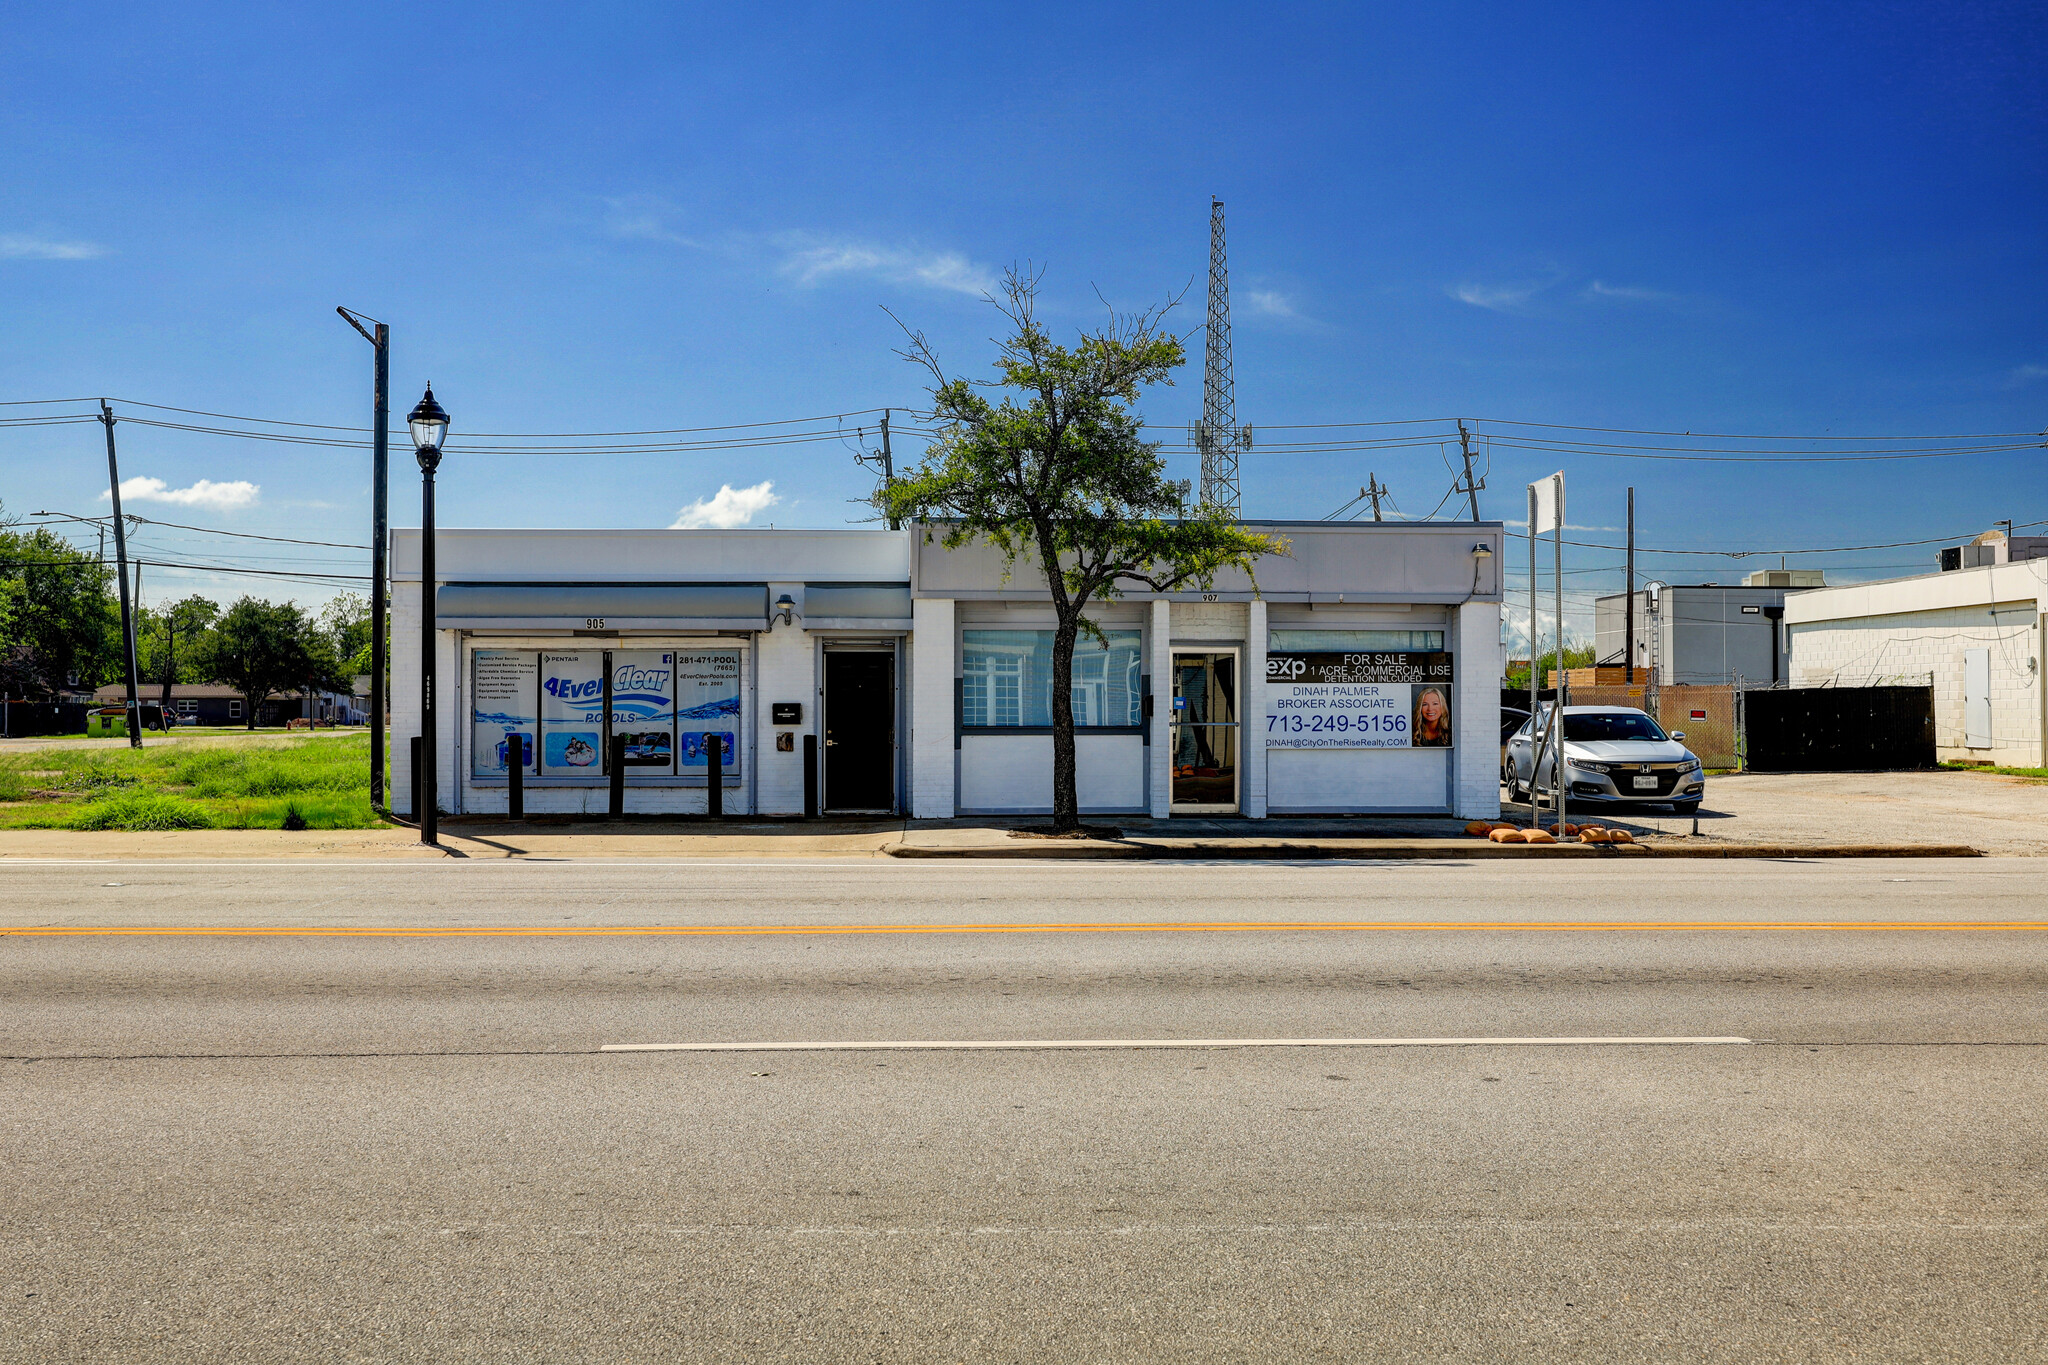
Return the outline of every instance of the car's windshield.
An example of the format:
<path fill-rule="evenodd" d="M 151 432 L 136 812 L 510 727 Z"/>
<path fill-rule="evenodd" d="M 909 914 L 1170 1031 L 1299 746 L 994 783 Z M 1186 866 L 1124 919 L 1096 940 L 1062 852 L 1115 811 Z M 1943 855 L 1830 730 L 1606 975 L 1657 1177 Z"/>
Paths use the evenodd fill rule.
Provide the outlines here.
<path fill-rule="evenodd" d="M 1668 737 L 1655 722 L 1645 714 L 1625 712 L 1578 714 L 1567 713 L 1564 719 L 1564 734 L 1568 741 L 1591 742 L 1618 741 L 1664 741 Z"/>

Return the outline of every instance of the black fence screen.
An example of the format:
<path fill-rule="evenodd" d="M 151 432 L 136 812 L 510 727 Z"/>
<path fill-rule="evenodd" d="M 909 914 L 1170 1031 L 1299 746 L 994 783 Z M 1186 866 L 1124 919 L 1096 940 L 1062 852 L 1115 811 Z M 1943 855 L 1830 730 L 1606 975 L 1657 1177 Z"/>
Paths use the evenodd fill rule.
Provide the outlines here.
<path fill-rule="evenodd" d="M 86 730 L 89 707 L 83 703 L 46 703 L 8 700 L 0 702 L 0 736 L 19 737 L 81 733 Z"/>
<path fill-rule="evenodd" d="M 1882 686 L 1858 688 L 1800 688 L 1744 691 L 1743 697 L 1746 725 L 1748 770 L 1760 772 L 1927 769 L 1936 766 L 1932 687 Z"/>

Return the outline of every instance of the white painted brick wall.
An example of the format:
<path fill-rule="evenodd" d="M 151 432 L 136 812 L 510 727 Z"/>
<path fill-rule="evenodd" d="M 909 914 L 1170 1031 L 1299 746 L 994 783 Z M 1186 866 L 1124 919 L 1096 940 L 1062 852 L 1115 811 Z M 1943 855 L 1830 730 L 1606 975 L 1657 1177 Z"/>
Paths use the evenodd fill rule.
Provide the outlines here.
<path fill-rule="evenodd" d="M 1494 603 L 1468 602 L 1454 610 L 1450 628 L 1454 633 L 1455 656 L 1454 717 L 1457 733 L 1452 780 L 1454 813 L 1465 820 L 1500 818 L 1499 759 L 1499 707 L 1498 682 L 1502 669 L 1500 649 L 1500 606 Z"/>
<path fill-rule="evenodd" d="M 1211 603 L 1177 601 L 1169 603 L 1172 638 L 1177 642 L 1205 641 L 1209 642 L 1240 643 L 1245 640 L 1249 604 L 1241 602 Z"/>
<path fill-rule="evenodd" d="M 1267 604 L 1261 599 L 1248 603 L 1243 670 L 1243 699 L 1240 719 L 1243 745 L 1244 779 L 1243 809 L 1248 818 L 1266 818 L 1268 793 L 1265 713 L 1266 703 Z"/>
<path fill-rule="evenodd" d="M 1790 626 L 1791 680 L 1794 686 L 1922 685 L 1932 676 L 1937 758 L 1946 761 L 1985 761 L 2024 766 L 2048 763 L 2043 741 L 2039 621 L 2030 604 L 1999 604 L 1994 617 L 1992 607 L 1955 608 L 1799 624 Z M 1990 655 L 1992 748 L 1967 748 L 1964 727 L 1964 652 L 1976 648 L 1988 649 Z"/>
<path fill-rule="evenodd" d="M 419 662 L 420 656 L 420 594 L 418 582 L 393 581 L 389 612 L 391 681 L 389 746 L 388 751 L 391 808 L 397 813 L 413 816 L 411 742 L 420 730 Z"/>
<path fill-rule="evenodd" d="M 756 760 L 755 791 L 761 814 L 802 815 L 804 807 L 803 735 L 816 733 L 819 702 L 815 641 L 803 628 L 805 597 L 804 584 L 777 582 L 768 584 L 768 598 L 772 603 L 787 593 L 795 603 L 796 617 L 792 624 L 772 623 L 770 631 L 755 637 L 758 684 L 755 712 Z M 772 706 L 777 701 L 802 703 L 803 724 L 795 728 L 772 724 Z M 783 732 L 796 735 L 791 753 L 777 752 L 774 738 Z"/>
<path fill-rule="evenodd" d="M 1154 711 L 1151 721 L 1151 742 L 1148 751 L 1150 812 L 1154 819 L 1166 819 L 1170 817 L 1171 782 L 1170 726 L 1171 722 L 1171 645 L 1170 604 L 1165 598 L 1152 600 L 1150 619 L 1150 657 L 1148 669 L 1151 679 Z"/>
<path fill-rule="evenodd" d="M 954 752 L 955 602 L 950 599 L 919 598 L 913 602 L 913 633 L 909 640 L 911 688 L 910 801 L 912 816 L 922 819 L 947 819 L 955 814 L 955 775 Z"/>

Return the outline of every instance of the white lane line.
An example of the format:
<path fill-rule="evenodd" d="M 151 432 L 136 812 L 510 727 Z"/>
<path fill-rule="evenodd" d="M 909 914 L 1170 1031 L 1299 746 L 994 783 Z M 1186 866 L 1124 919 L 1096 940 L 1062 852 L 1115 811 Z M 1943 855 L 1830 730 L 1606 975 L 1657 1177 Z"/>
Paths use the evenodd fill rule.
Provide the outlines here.
<path fill-rule="evenodd" d="M 779 1052 L 824 1051 L 1165 1049 L 1387 1047 L 1687 1045 L 1750 1045 L 1750 1038 L 1731 1036 L 1583 1036 L 1579 1037 L 1460 1037 L 1139 1039 L 971 1040 L 630 1043 L 601 1045 L 600 1052 Z"/>

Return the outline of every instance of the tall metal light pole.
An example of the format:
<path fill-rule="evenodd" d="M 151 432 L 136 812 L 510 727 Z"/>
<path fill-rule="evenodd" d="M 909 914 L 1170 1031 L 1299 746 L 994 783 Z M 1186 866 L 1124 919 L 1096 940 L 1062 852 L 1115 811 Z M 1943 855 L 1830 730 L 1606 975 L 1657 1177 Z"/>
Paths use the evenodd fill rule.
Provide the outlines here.
<path fill-rule="evenodd" d="M 375 347 L 373 417 L 373 513 L 371 609 L 372 657 L 371 678 L 370 799 L 373 810 L 386 810 L 385 785 L 387 638 L 386 607 L 387 596 L 389 357 L 389 326 L 337 306 L 337 312 Z M 373 323 L 374 334 L 363 326 L 365 322 Z"/>
<path fill-rule="evenodd" d="M 408 420 L 422 477 L 421 636 L 421 749 L 417 788 L 420 793 L 419 809 L 415 812 L 424 845 L 437 843 L 437 791 L 438 755 L 436 703 L 435 532 L 434 480 L 450 418 L 434 398 L 429 384 L 422 399 L 409 414 Z"/>
<path fill-rule="evenodd" d="M 125 670 L 127 731 L 130 747 L 140 749 L 141 745 L 141 719 L 138 692 L 138 671 L 134 624 L 129 586 L 125 540 L 125 521 L 123 517 L 114 432 L 116 420 L 106 399 L 102 398 L 100 420 L 104 423 L 109 467 L 110 490 L 117 556 Z"/>

